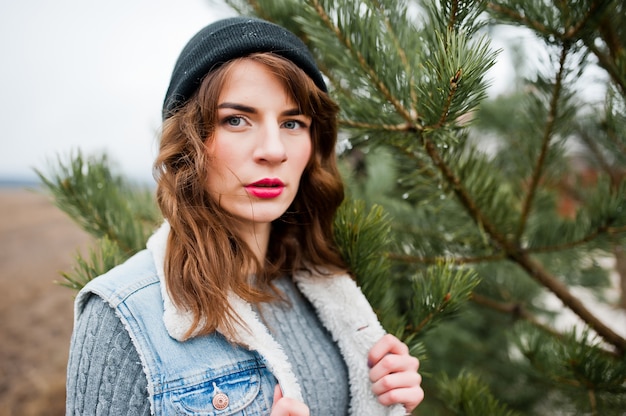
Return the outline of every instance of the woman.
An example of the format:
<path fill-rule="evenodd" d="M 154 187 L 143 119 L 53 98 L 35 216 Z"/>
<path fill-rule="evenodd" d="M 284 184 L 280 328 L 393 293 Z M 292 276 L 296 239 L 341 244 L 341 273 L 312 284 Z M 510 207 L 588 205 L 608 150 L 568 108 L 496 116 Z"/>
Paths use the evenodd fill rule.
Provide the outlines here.
<path fill-rule="evenodd" d="M 335 160 L 337 107 L 327 95 L 325 82 L 303 42 L 283 28 L 262 20 L 238 17 L 212 23 L 190 40 L 176 63 L 165 101 L 160 151 L 155 164 L 158 202 L 166 221 L 149 240 L 146 249 L 103 276 L 93 280 L 80 292 L 76 301 L 76 319 L 68 367 L 67 414 L 308 415 L 402 415 L 413 410 L 423 398 L 417 361 L 399 339 L 385 333 L 368 303 L 347 273 L 332 239 L 332 218 L 344 195 Z"/>

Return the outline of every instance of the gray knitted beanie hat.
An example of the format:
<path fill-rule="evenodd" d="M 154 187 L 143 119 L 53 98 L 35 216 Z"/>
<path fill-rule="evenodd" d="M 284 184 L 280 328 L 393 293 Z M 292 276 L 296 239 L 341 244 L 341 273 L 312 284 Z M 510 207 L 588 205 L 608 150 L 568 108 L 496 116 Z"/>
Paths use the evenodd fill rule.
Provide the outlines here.
<path fill-rule="evenodd" d="M 233 59 L 261 52 L 272 52 L 293 62 L 307 74 L 322 91 L 328 91 L 324 80 L 310 52 L 304 43 L 291 32 L 280 26 L 260 19 L 247 17 L 234 17 L 217 21 L 200 30 L 187 44 L 183 49 L 175 65 L 168 90 L 163 105 L 163 119 L 167 119 L 188 101 L 198 88 L 206 74 Z"/>

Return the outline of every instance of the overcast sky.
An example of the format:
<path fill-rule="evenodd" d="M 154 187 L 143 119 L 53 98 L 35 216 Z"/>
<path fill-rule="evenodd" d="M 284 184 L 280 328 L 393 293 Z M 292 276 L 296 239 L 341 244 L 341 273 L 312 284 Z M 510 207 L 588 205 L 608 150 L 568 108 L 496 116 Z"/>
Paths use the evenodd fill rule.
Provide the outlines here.
<path fill-rule="evenodd" d="M 89 155 L 106 151 L 122 173 L 140 181 L 151 181 L 151 165 L 156 153 L 156 136 L 160 123 L 161 106 L 175 60 L 189 38 L 208 23 L 233 13 L 216 0 L 55 0 L 0 0 L 0 96 L 0 180 L 10 178 L 34 179 L 33 167 L 44 170 L 59 156 L 66 158 L 77 148 Z M 501 77 L 491 77 L 496 86 L 507 81 Z M 495 42 L 494 48 L 502 47 Z"/>
<path fill-rule="evenodd" d="M 33 168 L 45 169 L 58 155 L 65 157 L 78 148 L 88 154 L 106 151 L 119 166 L 121 171 L 140 180 L 151 180 L 151 164 L 156 152 L 156 132 L 159 126 L 161 105 L 176 58 L 187 40 L 202 27 L 214 20 L 233 13 L 218 3 L 207 0 L 116 0 L 98 1 L 76 0 L 0 0 L 0 89 L 1 93 L 0 106 L 0 177 L 34 178 Z"/>

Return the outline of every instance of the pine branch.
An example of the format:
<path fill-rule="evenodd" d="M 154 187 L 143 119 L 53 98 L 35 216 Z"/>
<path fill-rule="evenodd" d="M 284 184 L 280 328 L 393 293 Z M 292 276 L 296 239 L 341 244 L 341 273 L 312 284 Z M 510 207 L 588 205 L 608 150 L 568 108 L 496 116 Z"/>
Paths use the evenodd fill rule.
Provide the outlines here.
<path fill-rule="evenodd" d="M 569 48 L 568 46 L 562 46 L 559 64 L 559 68 L 552 94 L 547 118 L 543 136 L 541 149 L 535 166 L 533 172 L 521 213 L 517 235 L 517 239 L 521 238 L 527 223 L 528 217 L 534 201 L 538 186 L 542 177 L 550 144 L 554 131 L 558 110 L 558 104 L 565 74 L 565 63 Z"/>
<path fill-rule="evenodd" d="M 603 13 L 604 9 L 602 6 L 607 4 L 607 1 L 594 1 L 590 6 L 582 19 L 574 25 L 565 31 L 562 37 L 562 41 L 575 41 L 580 37 L 580 33 L 585 29 L 586 29 L 591 20 L 597 18 L 599 14 Z"/>
<path fill-rule="evenodd" d="M 528 326 L 520 326 L 518 330 L 517 343 L 520 350 L 533 366 L 538 370 L 542 377 L 559 385 L 566 385 L 581 393 L 574 396 L 583 402 L 586 395 L 591 412 L 599 412 L 601 408 L 597 399 L 603 394 L 608 393 L 612 396 L 617 408 L 624 408 L 618 403 L 623 400 L 625 392 L 624 381 L 626 374 L 626 361 L 618 359 L 608 354 L 592 337 L 588 330 L 584 330 L 580 333 L 574 330 L 560 338 L 549 336 L 544 332 Z M 577 410 L 582 410 L 580 405 L 576 405 Z M 611 403 L 607 403 L 607 407 L 612 407 Z"/>
<path fill-rule="evenodd" d="M 560 252 L 582 246 L 597 240 L 597 238 L 604 235 L 611 236 L 619 236 L 626 233 L 626 226 L 618 227 L 610 227 L 610 224 L 602 224 L 593 231 L 577 240 L 562 244 L 540 247 L 535 247 L 525 250 L 527 254 L 542 254 L 554 252 Z"/>
<path fill-rule="evenodd" d="M 385 124 L 377 124 L 357 121 L 345 119 L 340 119 L 338 122 L 339 125 L 348 127 L 371 131 L 377 131 L 400 132 L 406 132 L 415 131 L 414 126 L 408 123 L 404 123 L 395 125 Z"/>
<path fill-rule="evenodd" d="M 334 24 L 332 20 L 318 0 L 312 0 L 311 2 L 315 10 L 328 29 L 332 32 L 342 45 L 349 51 L 353 53 L 360 67 L 370 78 L 372 82 L 385 98 L 395 109 L 400 116 L 415 130 L 421 130 L 421 127 L 412 116 L 410 111 L 403 106 L 390 91 L 374 69 L 368 65 L 363 55 L 353 47 L 352 43 L 348 36 L 344 36 L 340 28 Z"/>
<path fill-rule="evenodd" d="M 542 323 L 532 314 L 527 310 L 523 303 L 518 302 L 516 303 L 506 303 L 497 301 L 476 293 L 472 293 L 471 300 L 477 304 L 505 314 L 511 315 L 515 319 L 522 319 L 545 332 L 557 338 L 561 338 L 562 334 L 550 327 Z"/>
<path fill-rule="evenodd" d="M 617 348 L 616 356 L 622 356 L 626 344 L 623 339 L 591 314 L 577 298 L 569 293 L 567 286 L 561 283 L 542 269 L 538 263 L 534 262 L 527 255 L 527 259 L 518 263 L 532 276 L 558 297 L 565 304 L 608 342 Z M 558 337 L 563 335 L 541 323 L 520 304 L 505 304 L 494 301 L 472 292 L 471 299 L 477 303 L 495 310 L 512 315 L 517 318 L 522 318 L 535 326 L 552 335 Z M 452 258 L 444 260 L 453 264 L 482 263 L 486 261 L 502 260 L 501 256 L 485 257 L 467 259 Z M 441 263 L 442 259 L 419 259 L 413 256 L 402 256 L 391 253 L 388 258 L 395 260 L 419 262 L 425 264 L 432 264 Z M 428 316 L 416 329 L 420 329 L 432 317 Z M 528 269 L 534 267 L 533 273 Z M 446 305 L 441 304 L 442 308 Z"/>
<path fill-rule="evenodd" d="M 500 261 L 506 259 L 506 253 L 499 253 L 490 255 L 467 257 L 452 256 L 450 257 L 423 257 L 408 255 L 403 255 L 395 253 L 389 253 L 389 259 L 411 264 L 420 264 L 429 265 L 441 263 L 442 261 L 449 262 L 456 265 L 477 264 L 488 262 Z"/>
<path fill-rule="evenodd" d="M 480 228 L 485 230 L 492 237 L 497 236 L 498 233 L 496 228 L 483 214 L 468 191 L 463 185 L 461 179 L 456 175 L 448 164 L 444 161 L 435 144 L 427 138 L 423 138 L 424 147 L 433 164 L 437 167 L 445 180 L 451 187 L 454 193 L 460 201 L 469 215 Z M 495 241 L 504 240 L 504 236 L 495 239 Z"/>
<path fill-rule="evenodd" d="M 451 32 L 454 30 L 455 24 L 456 19 L 459 8 L 459 6 L 458 1 L 454 1 L 450 2 L 452 3 L 451 11 L 449 16 L 449 20 L 447 26 L 448 31 Z"/>
<path fill-rule="evenodd" d="M 449 83 L 449 90 L 447 98 L 443 108 L 442 107 L 441 115 L 437 123 L 433 126 L 429 126 L 424 129 L 436 130 L 444 126 L 448 118 L 449 112 L 454 98 L 457 91 L 458 85 L 461 80 L 462 72 L 462 68 L 459 68 L 456 72 L 454 76 L 450 78 Z"/>
<path fill-rule="evenodd" d="M 595 138 L 589 137 L 591 136 L 581 129 L 580 128 L 578 132 L 580 138 L 584 144 L 589 150 L 599 165 L 602 170 L 611 178 L 612 188 L 615 189 L 618 185 L 619 180 L 616 176 L 615 168 L 613 169 L 607 159 L 603 154 L 598 144 L 596 143 Z"/>
<path fill-rule="evenodd" d="M 598 30 L 609 52 L 609 55 L 612 60 L 619 58 L 619 55 L 623 53 L 624 47 L 626 45 L 623 45 L 619 35 L 616 32 L 616 28 L 611 20 L 611 16 L 607 14 L 603 16 L 599 25 L 598 26 Z M 622 14 L 622 20 L 624 17 Z"/>
<path fill-rule="evenodd" d="M 121 177 L 113 174 L 106 156 L 86 158 L 79 152 L 64 161 L 59 159 L 48 175 L 36 170 L 36 172 L 47 190 L 52 195 L 55 205 L 63 211 L 85 231 L 98 239 L 95 247 L 90 250 L 86 259 L 78 255 L 73 272 L 63 274 L 65 281 L 60 284 L 79 290 L 85 283 L 120 263 L 134 253 L 145 247 L 145 241 L 157 224 L 162 220 L 150 191 L 139 187 L 130 185 Z"/>
<path fill-rule="evenodd" d="M 96 277 L 102 275 L 116 266 L 122 263 L 128 258 L 129 254 L 120 248 L 118 244 L 110 240 L 106 236 L 97 241 L 93 247 L 89 248 L 87 257 L 78 254 L 75 259 L 75 263 L 70 272 L 65 272 L 61 273 L 64 280 L 57 283 L 63 286 L 78 291 L 82 289 L 87 283 Z"/>
<path fill-rule="evenodd" d="M 582 38 L 585 45 L 597 58 L 599 66 L 603 68 L 608 74 L 623 96 L 626 96 L 626 79 L 623 63 L 621 68 L 618 66 L 620 61 L 624 59 L 626 45 L 623 44 L 624 39 L 619 36 L 616 29 L 623 24 L 625 20 L 622 11 L 621 15 L 616 16 L 605 13 L 601 18 L 600 22 L 597 26 L 597 32 L 608 50 L 608 53 L 604 53 L 596 44 L 596 36 L 587 36 Z M 621 19 L 615 24 L 614 19 Z"/>
<path fill-rule="evenodd" d="M 461 416 L 514 416 L 518 414 L 510 410 L 504 405 L 500 404 L 493 396 L 486 385 L 477 377 L 465 371 L 461 371 L 459 375 L 453 379 L 444 374 L 439 377 L 437 383 L 440 399 L 453 414 Z"/>
<path fill-rule="evenodd" d="M 541 284 L 552 292 L 570 309 L 575 313 L 609 343 L 616 347 L 620 354 L 626 353 L 626 340 L 602 323 L 594 314 L 590 312 L 580 300 L 569 291 L 567 286 L 545 270 L 541 264 L 531 258 L 527 251 L 523 250 L 515 244 L 507 240 L 506 236 L 500 234 L 494 225 L 485 218 L 459 179 L 442 159 L 433 143 L 425 139 L 425 149 L 446 180 L 452 185 L 454 192 L 475 222 L 507 253 L 507 257 L 516 263 L 532 277 Z"/>
<path fill-rule="evenodd" d="M 474 271 L 455 267 L 451 264 L 441 262 L 428 268 L 421 273 L 414 277 L 413 283 L 411 304 L 409 319 L 406 329 L 409 333 L 421 334 L 428 328 L 432 328 L 440 322 L 458 313 L 463 305 L 469 300 L 474 289 L 481 282 Z"/>
<path fill-rule="evenodd" d="M 606 112 L 607 116 L 607 120 L 602 123 L 606 125 L 605 129 L 607 138 L 611 145 L 616 149 L 616 153 L 622 155 L 626 155 L 626 143 L 623 139 L 624 130 L 621 127 L 626 124 L 626 112 L 623 117 L 623 124 L 613 120 L 618 117 L 612 114 L 615 106 L 613 97 L 609 95 Z M 626 97 L 626 92 L 625 90 L 622 97 Z"/>
<path fill-rule="evenodd" d="M 575 313 L 609 343 L 615 346 L 619 354 L 623 354 L 626 350 L 626 341 L 604 324 L 593 314 L 589 311 L 579 299 L 570 293 L 566 285 L 550 274 L 537 262 L 530 257 L 529 253 L 510 242 L 503 236 L 498 233 L 492 224 L 483 218 L 470 197 L 461 186 L 459 181 L 443 162 L 437 164 L 449 181 L 456 185 L 454 190 L 472 217 L 503 249 L 507 253 L 507 257 L 524 269 L 528 274 L 553 293 L 570 309 Z M 430 154 L 437 156 L 436 149 L 432 146 L 427 148 Z"/>
<path fill-rule="evenodd" d="M 345 199 L 334 218 L 334 239 L 345 261 L 385 327 L 390 331 L 396 331 L 399 319 L 395 303 L 390 296 L 391 280 L 389 276 L 389 262 L 385 254 L 389 243 L 389 218 L 380 206 L 374 206 L 367 210 L 364 201 Z"/>
<path fill-rule="evenodd" d="M 615 59 L 604 53 L 594 44 L 594 39 L 585 40 L 585 46 L 595 55 L 598 60 L 598 64 L 608 73 L 612 80 L 619 88 L 622 95 L 626 96 L 626 79 L 622 75 L 622 73 L 615 63 Z M 623 51 L 624 46 L 622 46 Z"/>
<path fill-rule="evenodd" d="M 385 16 L 384 21 L 385 27 L 388 34 L 392 39 L 394 45 L 398 53 L 398 55 L 404 67 L 405 73 L 410 74 L 412 70 L 407 57 L 406 52 L 400 43 L 399 39 L 394 28 L 389 19 Z M 414 119 L 418 120 L 419 116 L 416 105 L 418 101 L 416 90 L 414 77 L 409 77 L 410 93 L 412 106 L 411 107 L 411 112 Z M 383 6 L 379 0 L 373 0 L 373 3 L 376 9 L 383 11 Z"/>
<path fill-rule="evenodd" d="M 492 2 L 488 2 L 486 7 L 490 10 L 498 14 L 506 17 L 510 20 L 519 24 L 525 26 L 546 37 L 553 35 L 552 36 L 558 37 L 559 34 L 541 23 L 537 21 L 533 20 L 511 8 Z"/>
<path fill-rule="evenodd" d="M 434 143 L 422 136 L 425 150 L 446 181 L 451 185 L 453 191 L 471 217 L 479 227 L 485 231 L 503 250 L 509 258 L 520 265 L 532 277 L 555 294 L 568 307 L 622 353 L 626 350 L 626 341 L 605 325 L 588 310 L 581 301 L 570 293 L 566 285 L 562 284 L 557 278 L 551 275 L 538 263 L 531 259 L 530 255 L 515 244 L 507 240 L 505 236 L 500 234 L 494 224 L 487 220 L 474 201 L 472 197 L 463 186 L 461 181 L 443 160 Z M 545 157 L 557 115 L 557 105 L 565 72 L 565 61 L 569 48 L 563 47 L 560 59 L 560 66 L 551 100 L 549 115 L 547 120 L 540 159 L 536 166 L 522 217 L 522 230 L 529 212 L 545 161 Z"/>
<path fill-rule="evenodd" d="M 442 261 L 448 261 L 458 265 L 469 264 L 478 264 L 488 262 L 502 261 L 508 257 L 506 252 L 495 253 L 495 254 L 479 256 L 465 257 L 424 257 L 392 253 L 388 254 L 390 259 L 405 263 L 422 264 L 435 264 Z M 626 233 L 626 226 L 620 227 L 601 226 L 592 232 L 581 238 L 564 244 L 530 248 L 523 250 L 529 255 L 538 254 L 555 253 L 573 249 L 587 244 L 597 240 L 597 238 L 603 235 L 612 236 L 618 236 Z"/>
<path fill-rule="evenodd" d="M 613 345 L 616 349 L 618 354 L 623 355 L 626 351 L 626 340 L 619 335 L 601 321 L 592 313 L 588 310 L 580 299 L 572 294 L 566 285 L 545 270 L 541 264 L 531 258 L 529 254 L 520 250 L 516 251 L 511 249 L 509 252 L 509 256 L 532 277 L 552 292 L 571 310 L 575 313 L 609 344 Z"/>
<path fill-rule="evenodd" d="M 444 257 L 440 256 L 434 257 L 425 257 L 405 254 L 389 253 L 389 259 L 408 264 L 424 264 L 422 265 L 436 264 L 442 261 L 450 262 L 457 265 L 486 263 L 499 261 L 507 259 L 508 255 L 506 252 L 493 253 L 495 254 L 465 257 L 459 256 L 452 256 Z M 576 240 L 563 244 L 529 248 L 523 250 L 530 255 L 552 253 L 557 253 L 573 249 L 594 242 L 602 235 L 611 236 L 619 236 L 626 233 L 626 226 L 618 227 L 612 227 L 605 225 L 599 227 L 592 232 Z"/>
<path fill-rule="evenodd" d="M 489 2 L 486 7 L 493 12 L 505 17 L 515 23 L 529 28 L 547 39 L 553 37 L 563 43 L 574 44 L 580 37 L 588 49 L 597 57 L 599 65 L 607 72 L 615 84 L 619 87 L 622 94 L 626 96 L 626 80 L 623 76 L 621 71 L 614 63 L 619 53 L 623 53 L 624 45 L 620 44 L 610 15 L 606 15 L 607 1 L 594 1 L 581 20 L 561 33 L 556 30 L 550 28 L 538 21 L 530 19 L 525 15 L 513 9 L 494 2 Z M 581 36 L 581 34 L 593 20 L 598 18 L 602 19 L 597 26 L 597 31 L 609 50 L 609 54 L 604 54 L 596 44 L 596 36 Z"/>

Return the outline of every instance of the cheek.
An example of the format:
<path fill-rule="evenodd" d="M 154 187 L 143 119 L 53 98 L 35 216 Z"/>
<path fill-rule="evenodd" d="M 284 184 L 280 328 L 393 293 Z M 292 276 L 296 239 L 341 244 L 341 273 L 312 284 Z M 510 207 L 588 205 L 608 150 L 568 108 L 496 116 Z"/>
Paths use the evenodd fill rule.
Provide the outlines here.
<path fill-rule="evenodd" d="M 206 170 L 207 174 L 206 183 L 210 191 L 216 193 L 222 193 L 226 191 L 230 177 L 228 174 L 229 169 L 226 161 L 214 152 L 207 151 L 207 155 L 206 164 L 207 162 Z"/>
<path fill-rule="evenodd" d="M 225 172 L 237 166 L 242 153 L 241 149 L 234 145 L 226 142 L 216 140 L 205 146 L 207 156 L 208 170 L 209 171 L 220 176 L 224 176 Z"/>
<path fill-rule="evenodd" d="M 296 153 L 294 159 L 298 160 L 296 164 L 299 170 L 301 174 L 309 164 L 309 161 L 311 157 L 313 149 L 311 140 L 309 140 L 299 148 Z"/>

